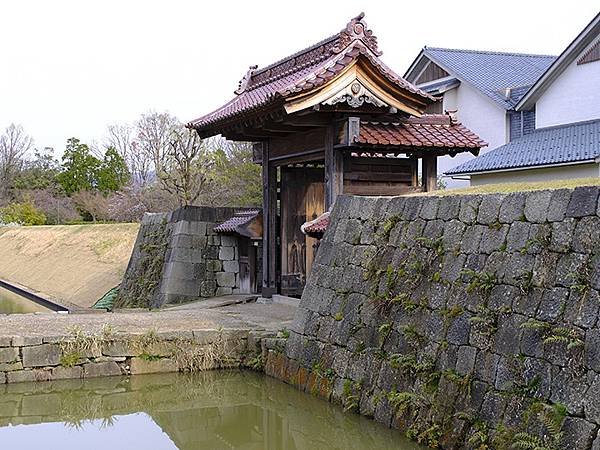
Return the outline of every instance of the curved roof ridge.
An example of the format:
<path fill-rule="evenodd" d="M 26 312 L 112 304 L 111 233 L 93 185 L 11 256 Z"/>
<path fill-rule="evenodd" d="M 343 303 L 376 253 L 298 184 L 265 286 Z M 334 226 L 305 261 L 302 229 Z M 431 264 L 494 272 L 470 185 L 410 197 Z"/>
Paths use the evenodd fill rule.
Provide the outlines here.
<path fill-rule="evenodd" d="M 290 59 L 295 58 L 311 51 L 315 50 L 320 47 L 339 38 L 339 32 L 310 46 L 278 60 L 262 68 L 256 70 L 252 75 L 255 76 L 260 74 L 270 69 L 272 69 L 284 63 L 289 61 Z"/>

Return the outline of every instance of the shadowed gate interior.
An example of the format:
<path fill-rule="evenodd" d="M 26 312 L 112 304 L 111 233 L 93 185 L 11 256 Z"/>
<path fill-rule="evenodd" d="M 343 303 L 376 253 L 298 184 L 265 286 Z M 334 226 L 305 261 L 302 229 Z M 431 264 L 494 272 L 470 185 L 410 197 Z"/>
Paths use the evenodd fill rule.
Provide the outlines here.
<path fill-rule="evenodd" d="M 280 236 L 281 248 L 281 283 L 280 287 L 282 295 L 300 296 L 305 285 L 307 276 L 310 272 L 319 241 L 306 235 L 301 232 L 301 225 L 307 221 L 313 220 L 325 211 L 324 178 L 324 166 L 304 165 L 305 166 L 281 167 L 281 222 Z"/>

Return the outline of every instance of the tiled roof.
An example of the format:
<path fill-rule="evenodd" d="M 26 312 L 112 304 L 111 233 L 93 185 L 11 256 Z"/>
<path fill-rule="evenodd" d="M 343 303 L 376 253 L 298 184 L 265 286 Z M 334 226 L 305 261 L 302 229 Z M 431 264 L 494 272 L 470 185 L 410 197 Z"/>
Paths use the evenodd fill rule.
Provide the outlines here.
<path fill-rule="evenodd" d="M 586 161 L 600 157 L 600 120 L 590 121 L 540 129 L 506 144 L 450 170 L 445 174 L 452 175 L 465 174 L 517 168 Z"/>
<path fill-rule="evenodd" d="M 419 118 L 412 117 L 400 123 L 361 122 L 359 135 L 356 142 L 365 145 L 387 145 L 407 147 L 430 148 L 451 148 L 460 151 L 468 151 L 481 148 L 488 144 L 471 131 L 461 124 L 453 121 L 449 115 L 425 115 Z"/>
<path fill-rule="evenodd" d="M 304 223 L 301 227 L 301 231 L 305 234 L 309 236 L 318 238 L 322 237 L 327 228 L 329 224 L 329 219 L 330 213 L 326 212 L 314 219 L 314 220 Z"/>
<path fill-rule="evenodd" d="M 238 232 L 238 227 L 243 226 L 249 223 L 253 220 L 260 214 L 261 210 L 257 209 L 253 209 L 251 210 L 245 210 L 236 212 L 231 218 L 220 224 L 215 227 L 214 231 L 218 233 L 234 233 Z"/>
<path fill-rule="evenodd" d="M 405 90 L 429 100 L 434 100 L 431 96 L 405 80 L 388 68 L 379 58 L 381 54 L 377 47 L 377 41 L 362 19 L 362 14 L 355 18 L 339 33 L 262 69 L 257 70 L 256 66 L 252 66 L 240 83 L 235 98 L 213 112 L 190 122 L 188 126 L 199 129 L 235 118 L 243 114 L 269 107 L 283 101 L 287 97 L 321 86 L 336 76 L 360 56 L 366 57 L 382 75 Z"/>
<path fill-rule="evenodd" d="M 556 56 L 497 52 L 465 50 L 425 47 L 423 50 L 423 54 L 459 79 L 472 85 L 505 109 L 512 109 L 528 90 L 548 68 L 555 60 Z M 508 88 L 513 89 L 507 100 L 504 90 Z"/>

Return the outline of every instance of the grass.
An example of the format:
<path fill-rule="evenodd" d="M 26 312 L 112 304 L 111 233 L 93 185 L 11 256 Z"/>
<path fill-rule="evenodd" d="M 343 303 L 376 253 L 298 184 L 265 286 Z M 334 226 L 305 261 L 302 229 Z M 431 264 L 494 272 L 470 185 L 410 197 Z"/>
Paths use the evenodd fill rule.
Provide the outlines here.
<path fill-rule="evenodd" d="M 441 190 L 426 193 L 412 194 L 415 195 L 438 196 L 478 194 L 507 193 L 552 189 L 573 188 L 583 186 L 596 186 L 600 185 L 600 178 L 593 177 L 589 178 L 583 178 L 564 180 L 555 180 L 539 182 L 517 182 L 493 184 L 464 188 Z"/>

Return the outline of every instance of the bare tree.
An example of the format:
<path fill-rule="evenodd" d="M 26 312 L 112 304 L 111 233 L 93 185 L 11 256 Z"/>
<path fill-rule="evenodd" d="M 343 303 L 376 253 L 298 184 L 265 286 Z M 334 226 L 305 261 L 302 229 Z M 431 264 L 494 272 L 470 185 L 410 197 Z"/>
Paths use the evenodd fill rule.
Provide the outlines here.
<path fill-rule="evenodd" d="M 115 148 L 119 154 L 123 157 L 127 164 L 132 175 L 132 179 L 135 186 L 142 187 L 146 186 L 151 182 L 152 163 L 153 159 L 151 154 L 144 150 L 136 135 L 136 127 L 128 124 L 115 124 L 109 126 L 107 136 L 105 140 L 105 146 Z"/>
<path fill-rule="evenodd" d="M 84 215 L 87 213 L 95 224 L 97 220 L 107 220 L 109 215 L 109 208 L 108 201 L 99 191 L 78 191 L 71 196 L 72 200 L 78 208 Z"/>
<path fill-rule="evenodd" d="M 172 140 L 172 132 L 181 130 L 182 126 L 178 119 L 166 112 L 160 113 L 150 112 L 142 115 L 135 125 L 136 131 L 136 140 L 139 144 L 139 150 L 143 152 L 150 158 L 155 169 L 157 169 L 165 164 L 166 159 L 168 159 L 169 148 Z"/>
<path fill-rule="evenodd" d="M 165 152 L 155 161 L 157 177 L 166 191 L 177 196 L 180 205 L 185 206 L 193 204 L 207 186 L 209 182 L 209 175 L 213 165 L 213 161 L 203 141 L 195 132 L 184 128 L 171 131 L 169 142 Z"/>
<path fill-rule="evenodd" d="M 33 147 L 33 139 L 26 133 L 21 125 L 12 124 L 5 129 L 4 133 L 0 137 L 0 193 L 7 194 L 11 188 L 15 178 L 19 172 L 24 162 L 24 157 Z"/>

